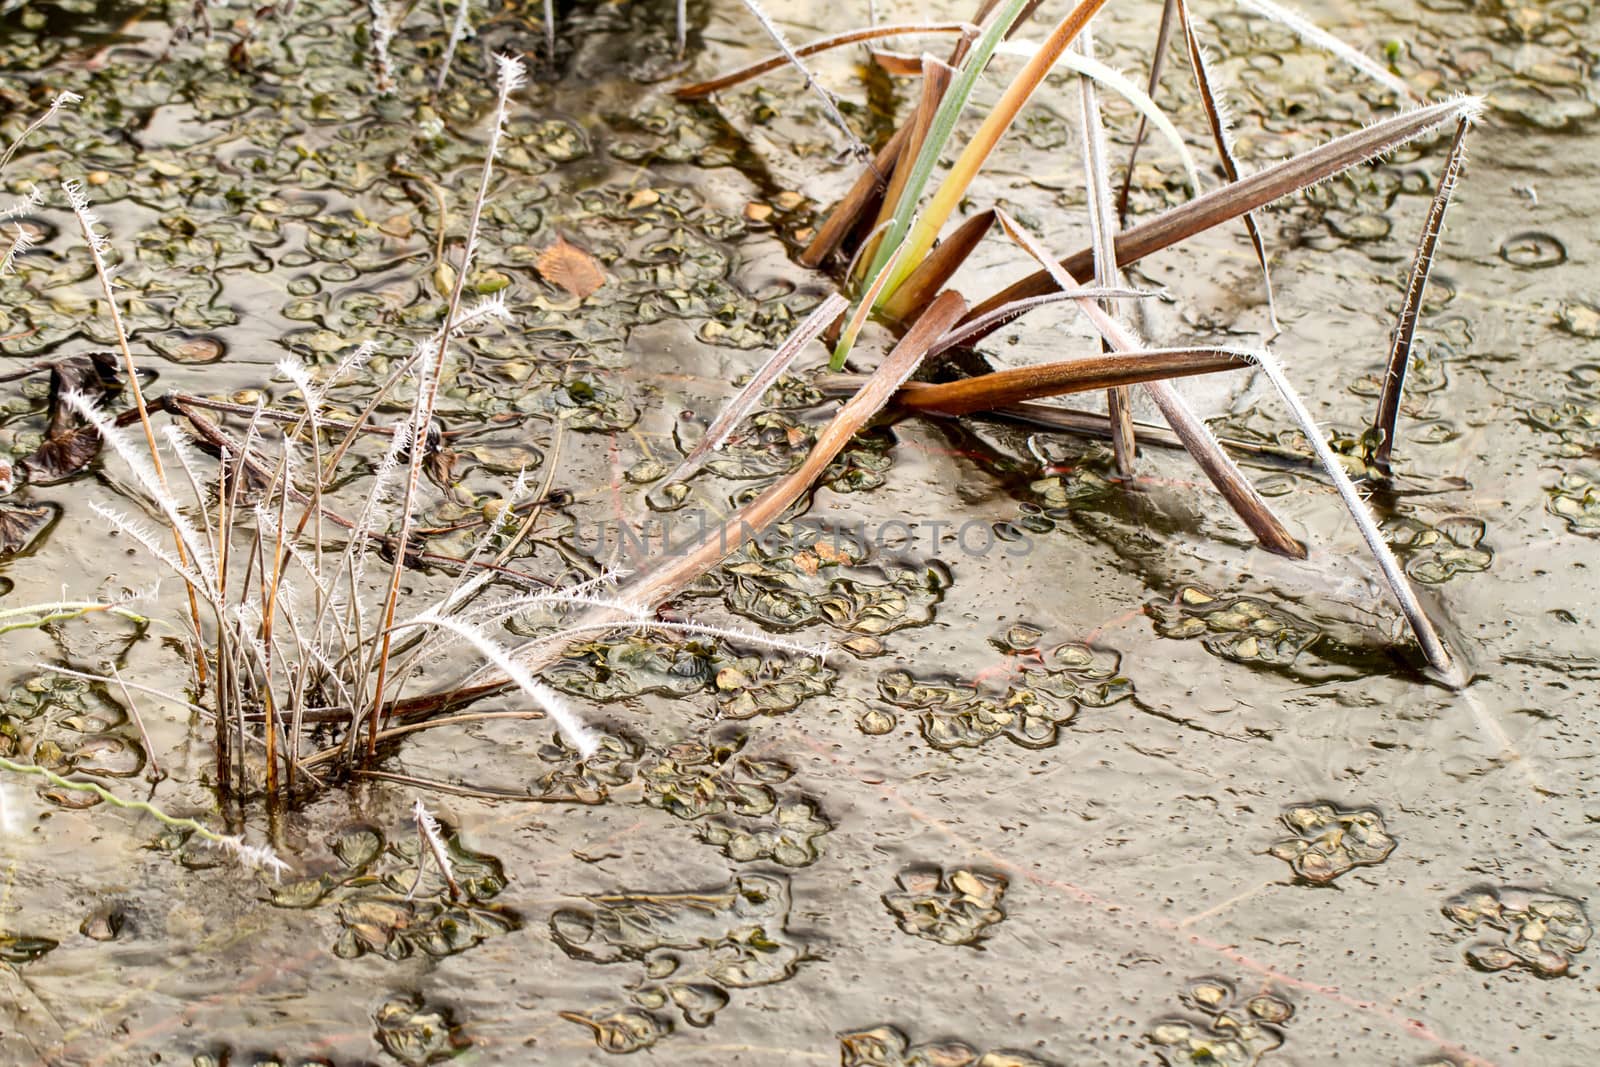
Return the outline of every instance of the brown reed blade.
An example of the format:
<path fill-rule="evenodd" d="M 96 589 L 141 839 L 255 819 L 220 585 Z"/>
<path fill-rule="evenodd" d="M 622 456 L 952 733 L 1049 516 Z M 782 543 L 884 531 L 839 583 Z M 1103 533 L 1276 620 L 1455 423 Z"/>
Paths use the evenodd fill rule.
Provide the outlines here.
<path fill-rule="evenodd" d="M 1481 112 L 1483 101 L 1474 97 L 1459 97 L 1396 115 L 1335 139 L 1164 212 L 1120 234 L 1116 241 L 1118 264 L 1124 268 L 1153 253 L 1385 153 L 1453 119 L 1472 118 Z M 968 324 L 1007 305 L 1050 292 L 1058 287 L 1049 271 L 1040 269 L 974 306 L 967 318 Z M 1082 281 L 1093 274 L 1092 250 L 1084 249 L 1058 262 L 1067 275 Z M 1005 318 L 992 318 L 987 329 L 970 340 L 974 340 L 1004 324 Z"/>
<path fill-rule="evenodd" d="M 1444 219 L 1457 182 L 1464 157 L 1464 139 L 1470 123 L 1464 116 L 1458 123 L 1445 168 L 1441 176 L 1417 246 L 1403 304 L 1393 337 L 1381 394 L 1372 426 L 1382 434 L 1372 459 L 1383 473 L 1389 473 L 1402 395 L 1417 324 Z"/>
<path fill-rule="evenodd" d="M 975 32 L 975 26 L 960 22 L 922 22 L 867 27 L 818 39 L 793 48 L 794 55 L 803 58 L 848 45 L 895 36 L 953 34 L 967 35 Z M 681 100 L 700 99 L 788 65 L 790 60 L 784 53 L 778 52 L 754 63 L 711 79 L 673 90 L 672 95 Z"/>
<path fill-rule="evenodd" d="M 1163 379 L 1242 369 L 1253 365 L 1246 356 L 1216 348 L 1179 348 L 1096 354 L 1077 359 L 1013 368 L 946 383 L 905 382 L 896 398 L 900 406 L 911 411 L 950 416 L 970 414 L 1040 398 L 1136 385 Z"/>
<path fill-rule="evenodd" d="M 1110 440 L 1111 428 L 1108 417 L 1104 414 L 1050 404 L 1023 401 L 969 414 L 1001 418 L 1077 435 Z M 1279 445 L 1228 438 L 1218 438 L 1229 452 L 1251 455 L 1254 459 L 1303 468 L 1311 462 L 1307 456 Z M 842 372 L 822 374 L 812 379 L 812 384 L 825 395 L 850 395 L 867 379 L 865 375 Z M 1167 427 L 1139 420 L 1135 425 L 1142 443 L 1175 450 L 1184 450 L 1183 441 Z M 902 392 L 915 383 L 907 383 Z"/>

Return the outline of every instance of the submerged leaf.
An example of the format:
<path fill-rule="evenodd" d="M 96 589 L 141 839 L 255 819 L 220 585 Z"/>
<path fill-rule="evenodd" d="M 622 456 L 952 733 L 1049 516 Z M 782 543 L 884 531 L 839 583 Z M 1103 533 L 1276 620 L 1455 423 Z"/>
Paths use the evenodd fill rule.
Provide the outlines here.
<path fill-rule="evenodd" d="M 547 281 L 581 300 L 586 298 L 605 284 L 605 277 L 598 263 L 591 254 L 558 236 L 556 242 L 541 253 L 537 261 L 538 273 Z"/>
<path fill-rule="evenodd" d="M 27 548 L 32 542 L 52 521 L 57 510 L 49 505 L 28 506 L 7 502 L 0 502 L 0 558 L 6 558 Z"/>
<path fill-rule="evenodd" d="M 93 426 L 82 425 L 48 439 L 34 452 L 19 462 L 18 467 L 32 484 L 45 485 L 65 480 L 80 471 L 95 459 L 100 449 L 102 439 Z"/>

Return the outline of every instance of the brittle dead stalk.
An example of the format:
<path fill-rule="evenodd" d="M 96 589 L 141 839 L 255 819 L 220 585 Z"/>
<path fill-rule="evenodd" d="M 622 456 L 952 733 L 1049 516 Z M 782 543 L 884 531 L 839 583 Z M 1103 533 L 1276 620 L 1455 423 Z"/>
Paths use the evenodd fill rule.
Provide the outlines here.
<path fill-rule="evenodd" d="M 138 367 L 131 351 L 112 284 L 112 275 L 105 263 L 103 254 L 109 247 L 109 240 L 95 229 L 98 220 L 90 209 L 87 195 L 78 179 L 68 179 L 62 182 L 62 188 L 78 222 L 106 302 L 114 334 L 123 359 L 129 389 L 149 451 L 150 461 L 161 490 L 170 493 L 165 473 L 139 379 Z M 203 643 L 199 604 L 193 584 L 186 584 L 192 622 L 196 642 Z M 192 659 L 197 678 L 203 686 L 208 678 L 205 657 L 198 650 Z M 178 561 L 185 566 L 189 563 L 183 537 L 174 526 L 173 535 Z"/>
<path fill-rule="evenodd" d="M 402 549 L 397 552 L 382 613 L 382 636 L 375 663 L 376 680 L 370 706 L 367 753 L 369 759 L 375 755 L 376 739 L 383 703 L 397 599 L 405 566 L 405 547 L 409 535 L 415 495 L 421 477 L 426 435 L 433 417 L 445 354 L 473 260 L 484 203 L 487 199 L 494 163 L 506 125 L 512 93 L 525 84 L 526 76 L 522 62 L 512 57 L 498 56 L 498 95 L 479 185 L 469 220 L 462 260 L 458 269 L 435 352 L 423 360 L 418 372 L 418 394 L 412 422 L 413 440 L 396 540 Z M 436 364 L 431 373 L 428 364 Z"/>

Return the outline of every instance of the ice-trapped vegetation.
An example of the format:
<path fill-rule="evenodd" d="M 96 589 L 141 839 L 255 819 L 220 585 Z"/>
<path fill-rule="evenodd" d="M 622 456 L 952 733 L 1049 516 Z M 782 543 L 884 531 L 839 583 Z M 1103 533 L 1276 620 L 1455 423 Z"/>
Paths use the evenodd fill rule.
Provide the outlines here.
<path fill-rule="evenodd" d="M 254 1064 L 610 1061 L 964 1065 L 1576 1062 L 1588 964 L 1596 580 L 1587 556 L 1600 521 L 1592 183 L 1596 30 L 1583 5 L 1294 10 L 1270 0 L 1014 0 L 836 7 L 748 0 L 114 6 L 34 0 L 0 6 L 0 819 L 7 879 L 0 938 L 6 1062 Z"/>

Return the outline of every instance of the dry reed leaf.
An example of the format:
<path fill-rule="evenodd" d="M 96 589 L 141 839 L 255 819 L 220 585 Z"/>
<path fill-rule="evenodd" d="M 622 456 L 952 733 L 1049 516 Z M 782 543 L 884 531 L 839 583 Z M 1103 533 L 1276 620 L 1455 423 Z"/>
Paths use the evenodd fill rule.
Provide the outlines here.
<path fill-rule="evenodd" d="M 536 263 L 539 274 L 548 282 L 581 300 L 586 298 L 605 284 L 605 277 L 597 261 L 587 252 L 559 236 L 556 243 L 542 251 Z"/>

